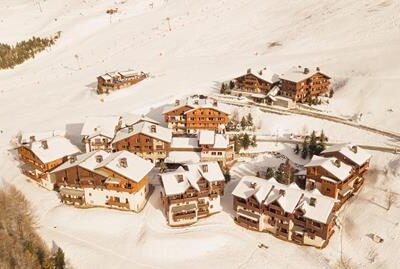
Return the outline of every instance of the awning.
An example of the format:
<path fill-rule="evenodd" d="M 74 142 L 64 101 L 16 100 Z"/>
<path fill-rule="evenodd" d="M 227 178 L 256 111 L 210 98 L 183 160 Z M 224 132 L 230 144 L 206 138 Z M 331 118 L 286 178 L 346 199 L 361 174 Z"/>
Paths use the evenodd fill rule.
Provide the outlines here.
<path fill-rule="evenodd" d="M 254 213 L 247 211 L 246 211 L 242 209 L 238 209 L 237 213 L 243 217 L 253 220 L 258 222 L 260 217 L 260 216 Z"/>
<path fill-rule="evenodd" d="M 176 213 L 184 211 L 189 211 L 196 210 L 197 208 L 195 204 L 186 204 L 188 205 L 176 206 L 171 209 L 172 213 Z"/>
<path fill-rule="evenodd" d="M 77 197 L 84 197 L 84 190 L 80 189 L 76 189 L 68 188 L 65 187 L 60 189 L 60 193 L 63 197 L 63 195 L 67 195 Z"/>
<path fill-rule="evenodd" d="M 251 94 L 251 97 L 256 98 L 265 98 L 268 97 L 264 94 Z"/>

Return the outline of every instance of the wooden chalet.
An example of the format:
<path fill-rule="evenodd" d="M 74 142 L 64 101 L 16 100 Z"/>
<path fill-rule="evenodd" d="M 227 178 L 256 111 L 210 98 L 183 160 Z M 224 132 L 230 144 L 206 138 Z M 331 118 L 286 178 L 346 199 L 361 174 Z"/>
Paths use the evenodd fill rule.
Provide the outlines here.
<path fill-rule="evenodd" d="M 280 88 L 279 95 L 292 99 L 293 101 L 302 103 L 322 95 L 328 94 L 329 90 L 330 82 L 329 83 L 330 77 L 323 73 L 317 68 L 315 72 L 311 71 L 307 68 L 302 69 L 300 66 L 291 70 L 284 74 L 280 75 Z"/>
<path fill-rule="evenodd" d="M 149 75 L 143 72 L 139 72 L 128 70 L 129 71 L 111 72 L 107 73 L 97 77 L 97 91 L 99 94 L 106 93 L 128 87 L 137 83 L 143 80 Z"/>
<path fill-rule="evenodd" d="M 348 165 L 336 158 L 332 157 L 327 158 L 315 155 L 305 167 L 307 170 L 307 179 L 306 188 L 310 190 L 317 189 L 324 195 L 331 197 L 337 200 L 337 207 L 340 208 L 346 200 L 347 200 L 359 189 L 362 184 L 363 180 L 352 166 Z"/>
<path fill-rule="evenodd" d="M 24 143 L 20 146 L 17 149 L 20 161 L 23 163 L 21 167 L 22 173 L 34 180 L 44 187 L 51 190 L 54 188 L 54 183 L 49 176 L 49 171 L 57 167 L 68 160 L 69 156 L 78 154 L 80 152 L 78 148 L 72 144 L 69 140 L 61 136 L 57 136 L 51 137 L 37 141 L 33 134 L 30 138 L 30 142 Z"/>
<path fill-rule="evenodd" d="M 320 248 L 325 247 L 334 232 L 335 220 L 334 208 L 335 204 L 335 200 L 331 198 L 324 196 L 316 190 L 310 192 L 302 190 L 294 183 L 287 185 L 280 184 L 273 178 L 268 180 L 251 176 L 245 176 L 241 180 L 232 193 L 233 197 L 233 207 L 236 213 L 235 219 L 236 223 L 248 229 L 263 232 L 268 232 L 281 239 L 303 245 L 314 246 Z"/>
<path fill-rule="evenodd" d="M 224 177 L 219 165 L 215 162 L 203 162 L 201 163 L 192 164 L 179 168 L 173 172 L 168 172 L 160 175 L 160 180 L 162 188 L 161 193 L 161 198 L 167 220 L 170 226 L 183 226 L 195 223 L 199 219 L 221 211 L 220 198 L 224 193 Z"/>
<path fill-rule="evenodd" d="M 164 160 L 167 156 L 167 154 L 170 150 L 170 146 L 172 137 L 172 133 L 170 129 L 145 121 L 124 128 L 118 131 L 112 143 L 112 147 L 114 151 L 126 150 L 135 154 L 156 164 L 157 164 Z"/>
<path fill-rule="evenodd" d="M 108 207 L 138 212 L 142 210 L 149 196 L 148 174 L 154 166 L 149 162 L 127 151 L 120 151 L 115 153 L 111 153 L 101 150 L 96 152 L 91 152 L 80 155 L 55 169 L 52 174 L 60 193 L 61 199 L 64 203 L 82 206 L 97 206 Z"/>
<path fill-rule="evenodd" d="M 85 146 L 86 152 L 101 150 L 111 151 L 111 143 L 116 133 L 122 126 L 122 122 L 121 117 L 117 116 L 98 116 L 96 117 L 90 117 L 86 118 L 81 131 L 82 142 Z"/>
<path fill-rule="evenodd" d="M 272 77 L 269 73 L 264 70 L 259 71 L 254 73 L 249 69 L 246 74 L 239 76 L 234 79 L 235 86 L 235 90 L 239 93 L 262 94 L 267 94 L 272 88 L 274 84 Z"/>
<path fill-rule="evenodd" d="M 172 108 L 168 108 L 163 112 L 165 120 L 168 124 L 168 128 L 172 128 L 173 134 L 194 134 L 203 129 L 223 131 L 229 120 L 229 112 L 226 111 L 220 108 L 217 101 L 211 101 L 207 99 L 189 98 L 184 102 L 177 100 Z"/>

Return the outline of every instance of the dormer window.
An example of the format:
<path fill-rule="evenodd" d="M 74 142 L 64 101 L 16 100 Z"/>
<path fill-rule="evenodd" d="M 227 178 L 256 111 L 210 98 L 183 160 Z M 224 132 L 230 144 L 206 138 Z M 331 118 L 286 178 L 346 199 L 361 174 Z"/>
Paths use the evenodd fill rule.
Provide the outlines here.
<path fill-rule="evenodd" d="M 127 159 L 128 158 L 123 157 L 125 158 L 120 158 L 119 161 L 120 166 L 124 168 L 126 168 L 128 166 Z"/>
<path fill-rule="evenodd" d="M 314 206 L 316 206 L 316 202 L 317 202 L 316 198 L 312 197 L 310 199 L 310 204 L 309 202 L 310 206 L 316 207 Z"/>
<path fill-rule="evenodd" d="M 44 149 L 48 149 L 48 144 L 47 140 L 43 140 L 42 142 L 41 140 L 41 144 L 43 148 Z"/>
<path fill-rule="evenodd" d="M 205 173 L 209 172 L 208 171 L 208 165 L 206 164 L 204 165 L 202 165 L 202 171 Z"/>
<path fill-rule="evenodd" d="M 101 155 L 96 155 L 96 161 L 97 163 L 101 163 L 103 160 L 103 156 Z"/>

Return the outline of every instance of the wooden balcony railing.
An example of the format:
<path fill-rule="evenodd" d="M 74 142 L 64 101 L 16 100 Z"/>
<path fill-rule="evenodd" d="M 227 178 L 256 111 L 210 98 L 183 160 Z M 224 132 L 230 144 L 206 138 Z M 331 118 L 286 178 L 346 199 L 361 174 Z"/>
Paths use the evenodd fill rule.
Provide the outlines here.
<path fill-rule="evenodd" d="M 120 207 L 121 208 L 129 209 L 129 203 L 124 203 L 117 201 L 112 200 L 108 200 L 106 203 L 107 205 Z"/>

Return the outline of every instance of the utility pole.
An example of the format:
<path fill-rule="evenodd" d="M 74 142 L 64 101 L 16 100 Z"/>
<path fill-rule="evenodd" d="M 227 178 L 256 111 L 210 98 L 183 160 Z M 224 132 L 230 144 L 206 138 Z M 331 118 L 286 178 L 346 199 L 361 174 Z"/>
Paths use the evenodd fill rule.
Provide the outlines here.
<path fill-rule="evenodd" d="M 169 31 L 173 30 L 171 28 L 170 22 L 170 18 L 168 16 L 166 19 L 168 24 L 169 30 Z"/>

